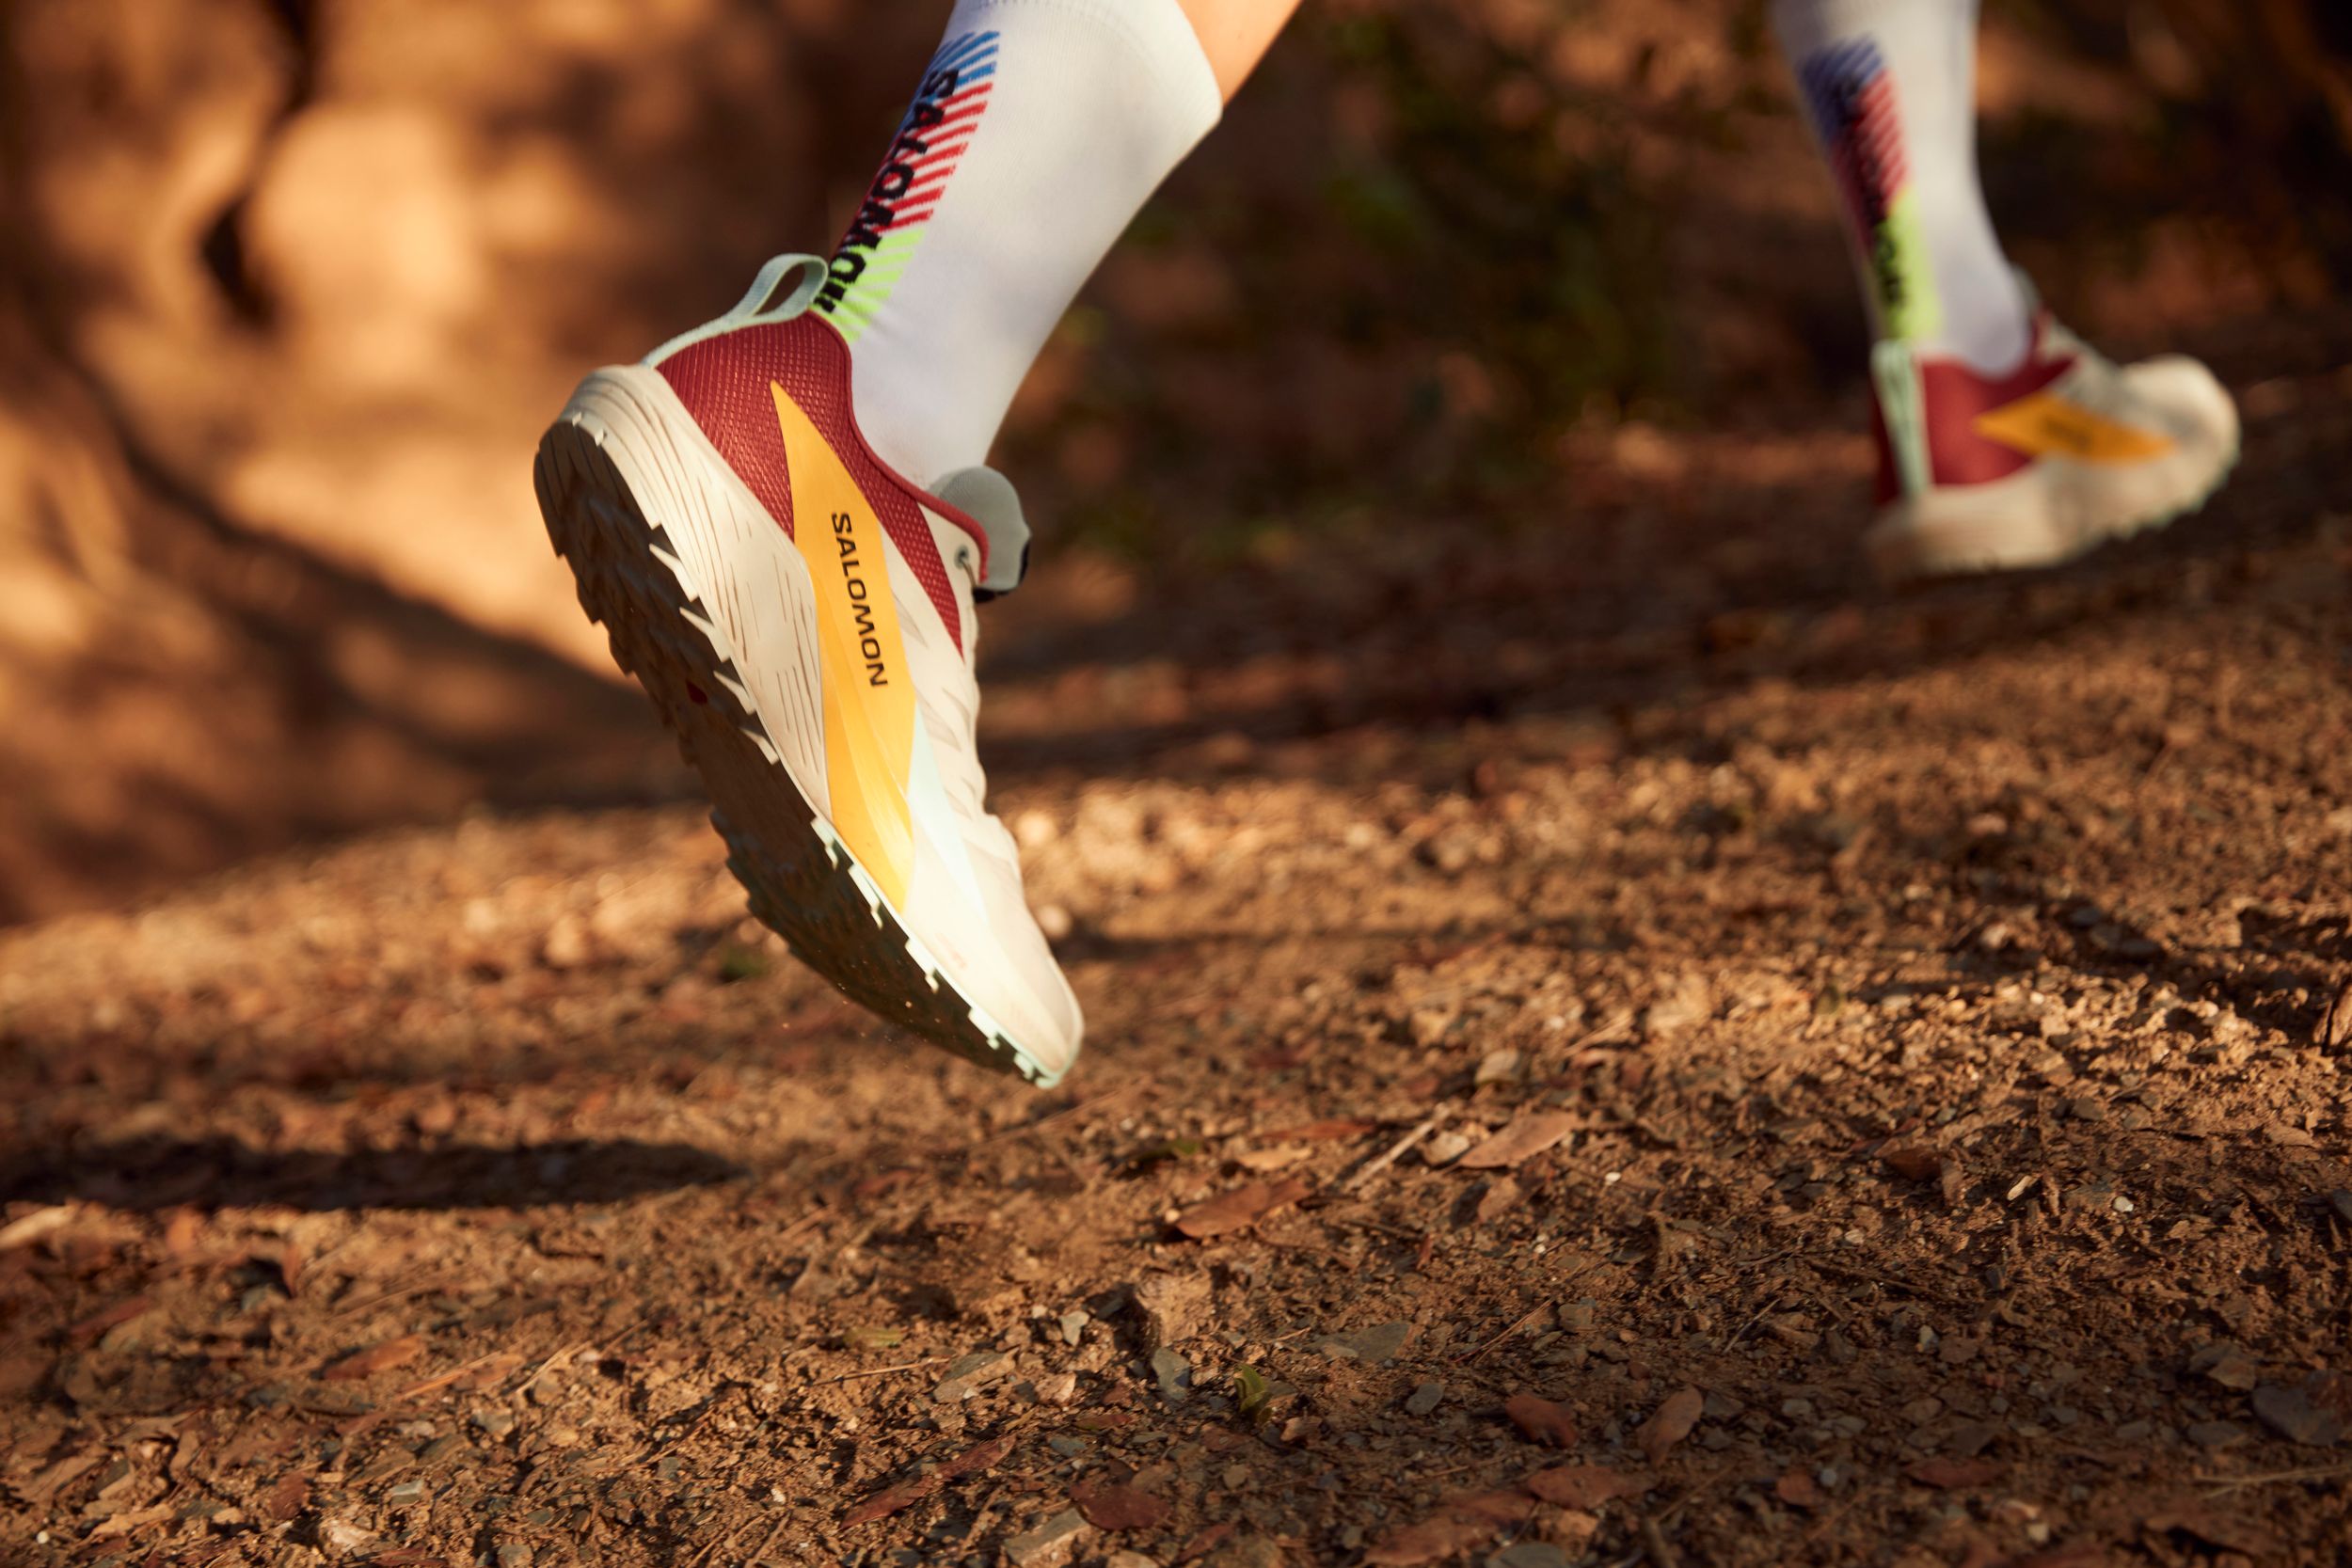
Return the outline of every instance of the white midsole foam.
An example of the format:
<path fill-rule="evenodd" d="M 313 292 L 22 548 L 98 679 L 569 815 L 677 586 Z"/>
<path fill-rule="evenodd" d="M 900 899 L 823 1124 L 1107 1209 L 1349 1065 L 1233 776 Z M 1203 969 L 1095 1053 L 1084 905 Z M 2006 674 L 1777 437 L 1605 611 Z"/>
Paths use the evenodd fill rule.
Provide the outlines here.
<path fill-rule="evenodd" d="M 1883 505 L 1865 543 L 1875 566 L 1893 578 L 2058 565 L 2107 542 L 2158 527 L 2201 503 L 2227 471 L 2228 462 L 2183 449 L 2162 458 L 2127 465 L 2097 466 L 2046 458 L 2003 479 L 1979 484 L 1941 486 Z"/>

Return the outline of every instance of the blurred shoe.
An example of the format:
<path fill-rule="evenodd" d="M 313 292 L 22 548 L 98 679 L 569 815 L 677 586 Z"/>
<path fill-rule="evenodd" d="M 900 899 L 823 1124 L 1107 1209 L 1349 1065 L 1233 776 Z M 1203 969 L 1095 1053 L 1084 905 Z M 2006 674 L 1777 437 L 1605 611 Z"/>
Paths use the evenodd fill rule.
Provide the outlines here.
<path fill-rule="evenodd" d="M 1898 341 L 1877 344 L 1873 364 L 1881 448 L 1880 511 L 1865 544 L 1878 569 L 1895 578 L 2051 566 L 2198 510 L 2218 489 L 2239 454 L 2239 421 L 2230 395 L 2201 363 L 2177 355 L 2118 367 L 2038 310 L 2032 345 L 2019 368 L 2001 378 L 1981 375 L 1961 361 L 1927 357 Z"/>
<path fill-rule="evenodd" d="M 540 445 L 533 477 L 549 536 L 575 574 L 583 608 L 607 627 L 615 659 L 645 688 L 702 776 L 753 911 L 811 966 L 877 1014 L 978 1061 L 1050 1085 L 1074 1062 L 1082 1027 L 1079 1008 L 1025 902 L 1014 844 L 986 806 L 976 746 L 975 603 L 1018 582 L 1028 536 L 1010 486 L 991 469 L 966 469 L 924 490 L 874 456 L 851 412 L 850 351 L 835 326 L 807 309 L 828 276 L 823 259 L 793 256 L 771 261 L 735 310 L 662 346 L 639 365 L 603 368 L 585 379 Z"/>

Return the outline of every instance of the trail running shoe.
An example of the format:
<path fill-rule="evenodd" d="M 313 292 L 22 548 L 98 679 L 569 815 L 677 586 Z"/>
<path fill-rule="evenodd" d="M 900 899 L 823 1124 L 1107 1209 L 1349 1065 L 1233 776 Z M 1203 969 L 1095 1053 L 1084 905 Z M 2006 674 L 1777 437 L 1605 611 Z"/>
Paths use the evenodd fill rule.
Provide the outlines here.
<path fill-rule="evenodd" d="M 1081 1011 L 1025 902 L 1014 845 L 986 805 L 976 751 L 975 603 L 1018 581 L 1028 537 L 1009 484 L 989 469 L 963 470 L 927 491 L 892 471 L 869 450 L 853 419 L 849 349 L 834 326 L 807 309 L 827 277 L 821 258 L 775 259 L 734 310 L 661 346 L 640 364 L 601 369 L 585 378 L 540 445 L 533 474 L 544 519 L 589 614 L 606 626 L 616 661 L 640 680 L 703 778 L 752 910 L 808 964 L 877 1014 L 978 1061 L 1050 1085 L 1078 1053 Z"/>
<path fill-rule="evenodd" d="M 1985 377 L 1960 361 L 1930 358 L 1895 341 L 1878 343 L 1872 360 L 1881 458 L 1880 510 L 1866 546 L 1881 572 L 1897 578 L 2050 566 L 2200 509 L 2221 484 L 2239 453 L 2239 424 L 2233 400 L 2203 364 L 2177 355 L 2118 367 L 2038 310 L 2031 349 L 2014 372 Z"/>

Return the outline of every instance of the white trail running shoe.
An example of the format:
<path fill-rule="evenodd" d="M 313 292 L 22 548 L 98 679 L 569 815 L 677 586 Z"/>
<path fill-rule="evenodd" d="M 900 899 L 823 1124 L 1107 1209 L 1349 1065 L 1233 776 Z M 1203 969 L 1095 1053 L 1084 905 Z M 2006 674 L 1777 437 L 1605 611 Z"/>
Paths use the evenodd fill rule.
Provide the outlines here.
<path fill-rule="evenodd" d="M 589 614 L 606 626 L 616 661 L 639 679 L 704 780 L 749 905 L 803 960 L 873 1012 L 981 1063 L 1049 1086 L 1075 1061 L 1083 1026 L 1079 1007 L 1025 902 L 1014 844 L 986 805 L 976 745 L 975 603 L 1018 581 L 1028 537 L 1009 485 L 990 469 L 962 470 L 928 491 L 895 473 L 873 453 L 854 423 L 849 348 L 834 325 L 807 309 L 827 274 L 818 257 L 775 259 L 733 311 L 662 346 L 637 365 L 602 368 L 585 378 L 540 444 L 533 475 L 544 519 Z"/>
<path fill-rule="evenodd" d="M 2118 367 L 2038 310 L 2030 349 L 2018 368 L 2004 377 L 1986 377 L 1962 362 L 1922 356 L 1901 342 L 1882 341 L 1874 351 L 1873 375 L 1881 461 L 1879 515 L 1865 546 L 1882 574 L 1897 578 L 2051 566 L 2198 510 L 2224 482 L 2239 452 L 2240 421 L 2229 394 L 2201 362 L 2176 355 Z"/>

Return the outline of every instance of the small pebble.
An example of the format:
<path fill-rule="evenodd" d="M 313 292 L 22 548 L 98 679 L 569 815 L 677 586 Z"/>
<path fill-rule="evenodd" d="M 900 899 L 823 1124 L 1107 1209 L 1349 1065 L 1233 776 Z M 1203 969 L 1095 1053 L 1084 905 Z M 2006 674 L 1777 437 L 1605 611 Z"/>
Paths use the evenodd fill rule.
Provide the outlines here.
<path fill-rule="evenodd" d="M 1172 1402 L 1180 1402 L 1187 1398 L 1191 1390 L 1191 1364 L 1181 1354 L 1164 1347 L 1154 1352 L 1151 1359 L 1151 1367 L 1163 1396 Z"/>
<path fill-rule="evenodd" d="M 1432 1167 L 1441 1167 L 1452 1164 L 1461 1158 L 1472 1146 L 1471 1138 L 1456 1130 L 1437 1132 L 1422 1146 L 1422 1158 L 1424 1164 Z"/>
<path fill-rule="evenodd" d="M 1079 1513 L 1073 1510 L 1057 1513 L 1034 1528 L 1009 1539 L 1004 1545 L 1004 1560 L 1010 1568 L 1057 1568 L 1071 1560 L 1079 1541 L 1092 1530 Z"/>
<path fill-rule="evenodd" d="M 1435 1410 L 1443 1399 L 1444 1392 L 1443 1386 L 1437 1382 L 1423 1382 L 1416 1386 L 1405 1401 L 1404 1408 L 1408 1414 L 1417 1417 L 1423 1417 Z"/>

